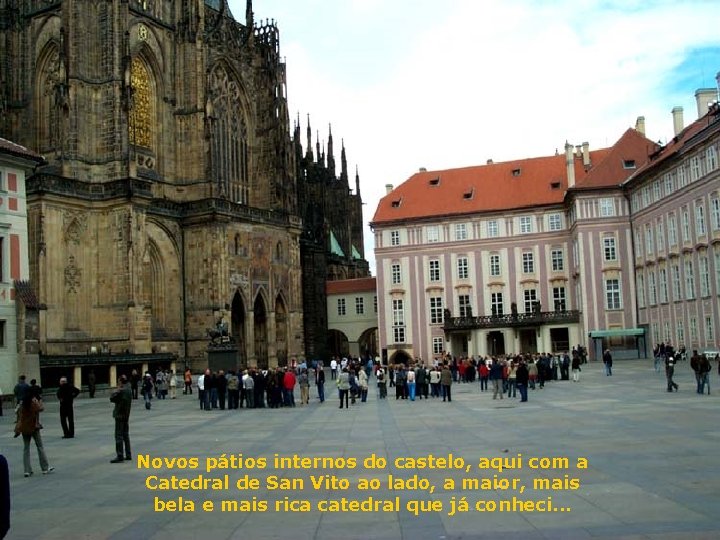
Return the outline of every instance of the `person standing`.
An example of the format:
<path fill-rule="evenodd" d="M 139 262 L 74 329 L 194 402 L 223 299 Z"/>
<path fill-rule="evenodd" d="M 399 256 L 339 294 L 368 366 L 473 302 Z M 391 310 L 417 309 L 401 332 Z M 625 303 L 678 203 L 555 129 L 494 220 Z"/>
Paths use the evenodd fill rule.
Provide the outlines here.
<path fill-rule="evenodd" d="M 301 405 L 309 404 L 309 378 L 307 368 L 302 368 L 298 381 L 299 381 L 300 393 Z"/>
<path fill-rule="evenodd" d="M 606 349 L 603 355 L 603 360 L 605 367 L 606 375 L 611 377 L 612 373 L 612 362 L 613 364 L 612 356 L 609 349 Z"/>
<path fill-rule="evenodd" d="M 228 409 L 237 409 L 239 404 L 239 379 L 237 375 L 234 370 L 230 370 L 228 376 L 227 388 L 228 394 Z"/>
<path fill-rule="evenodd" d="M 129 419 L 132 401 L 132 395 L 131 390 L 128 386 L 127 376 L 121 375 L 119 379 L 117 388 L 110 397 L 110 401 L 114 403 L 113 416 L 115 423 L 115 432 L 116 456 L 110 463 L 120 463 L 126 460 L 131 460 L 131 452 L 129 436 Z"/>
<path fill-rule="evenodd" d="M 185 395 L 189 394 L 192 395 L 192 373 L 191 371 L 188 367 L 185 371 L 184 376 L 184 387 L 183 394 Z"/>
<path fill-rule="evenodd" d="M 14 393 L 16 404 L 17 405 L 21 404 L 25 396 L 26 391 L 30 388 L 26 381 L 26 375 L 20 375 L 17 383 L 14 388 Z"/>
<path fill-rule="evenodd" d="M 665 367 L 667 383 L 667 391 L 669 392 L 678 391 L 678 384 L 673 381 L 675 360 L 672 355 L 667 355 L 665 358 Z"/>
<path fill-rule="evenodd" d="M 580 365 L 581 359 L 579 354 L 573 354 L 571 367 L 572 371 L 572 378 L 573 382 L 579 382 L 579 378 L 581 369 Z"/>
<path fill-rule="evenodd" d="M 140 382 L 140 376 L 137 369 L 133 369 L 131 374 L 130 385 L 131 385 L 132 397 L 134 399 L 138 399 L 138 394 L 139 394 L 138 390 Z"/>
<path fill-rule="evenodd" d="M 453 381 L 453 375 L 446 363 L 443 367 L 440 377 L 440 382 L 442 390 L 443 402 L 447 401 L 451 403 L 451 388 Z"/>
<path fill-rule="evenodd" d="M 22 434 L 24 445 L 23 457 L 24 471 L 24 477 L 30 477 L 33 473 L 32 466 L 30 460 L 30 441 L 34 440 L 37 448 L 38 456 L 41 468 L 43 474 L 48 474 L 55 469 L 49 465 L 44 449 L 40 431 L 42 428 L 39 415 L 44 408 L 41 401 L 35 398 L 28 393 L 23 399 L 18 410 L 18 420 L 15 429 L 15 434 Z"/>
<path fill-rule="evenodd" d="M 339 374 L 337 379 L 337 383 L 339 394 L 340 404 L 339 408 L 342 409 L 343 407 L 343 400 L 345 408 L 349 408 L 350 375 L 347 368 L 344 368 Z"/>
<path fill-rule="evenodd" d="M 323 403 L 325 399 L 324 392 L 325 374 L 322 362 L 319 362 L 316 371 L 316 382 L 318 397 L 321 403 Z"/>
<path fill-rule="evenodd" d="M 385 399 L 387 396 L 387 387 L 385 377 L 385 371 L 381 365 L 379 365 L 376 374 L 377 385 L 378 387 L 379 399 Z"/>
<path fill-rule="evenodd" d="M 146 410 L 151 410 L 151 404 L 154 386 L 151 374 L 148 371 L 145 375 L 142 385 L 142 393 L 144 400 Z"/>
<path fill-rule="evenodd" d="M 525 361 L 521 359 L 516 371 L 516 386 L 521 396 L 521 402 L 528 402 L 528 391 L 529 371 Z"/>
<path fill-rule="evenodd" d="M 497 399 L 498 394 L 502 400 L 504 396 L 502 385 L 503 375 L 503 367 L 501 363 L 497 358 L 493 358 L 492 363 L 490 367 L 490 373 L 489 377 L 492 382 L 493 386 L 493 399 Z"/>
<path fill-rule="evenodd" d="M 94 398 L 96 390 L 96 377 L 95 373 L 93 369 L 91 369 L 88 374 L 88 390 L 89 396 L 90 398 Z"/>
<path fill-rule="evenodd" d="M 337 371 L 338 363 L 336 357 L 333 357 L 330 363 L 331 380 L 335 380 L 337 377 Z"/>
<path fill-rule="evenodd" d="M 74 438 L 74 418 L 73 401 L 80 393 L 79 389 L 68 383 L 67 377 L 61 377 L 59 387 L 56 394 L 60 405 L 60 419 L 62 428 L 64 433 L 63 438 Z"/>
<path fill-rule="evenodd" d="M 361 402 L 367 402 L 367 398 L 369 386 L 369 379 L 366 370 L 360 369 L 358 375 L 360 390 Z"/>
<path fill-rule="evenodd" d="M 408 391 L 408 396 L 411 401 L 415 401 L 416 389 L 416 372 L 412 367 L 408 367 L 406 374 L 406 378 Z"/>
<path fill-rule="evenodd" d="M 691 358 L 690 365 L 695 375 L 696 383 L 696 392 L 700 394 L 704 393 L 704 385 L 702 385 L 703 378 L 701 370 L 701 358 L 697 350 L 693 350 L 693 355 Z"/>

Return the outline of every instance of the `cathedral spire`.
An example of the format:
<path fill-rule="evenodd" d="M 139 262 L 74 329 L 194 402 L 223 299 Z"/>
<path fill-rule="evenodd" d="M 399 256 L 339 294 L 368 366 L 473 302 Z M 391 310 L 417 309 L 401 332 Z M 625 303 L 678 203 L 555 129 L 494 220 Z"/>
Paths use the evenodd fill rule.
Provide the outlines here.
<path fill-rule="evenodd" d="M 333 140 L 332 135 L 331 124 L 329 124 L 328 150 L 327 161 L 327 165 L 333 178 L 335 178 L 336 170 L 333 147 Z"/>
<path fill-rule="evenodd" d="M 346 157 L 346 153 L 344 145 L 344 139 L 341 139 L 341 168 L 340 179 L 347 183 L 348 179 L 347 161 Z"/>
<path fill-rule="evenodd" d="M 314 161 L 313 155 L 312 144 L 312 136 L 309 113 L 307 116 L 308 123 L 307 121 L 307 149 L 306 158 L 308 162 Z"/>
<path fill-rule="evenodd" d="M 318 162 L 321 158 L 320 141 L 319 133 L 319 129 L 316 136 L 317 137 L 316 144 L 316 153 L 318 160 Z"/>
<path fill-rule="evenodd" d="M 246 26 L 251 29 L 254 25 L 254 16 L 252 6 L 252 0 L 247 0 L 246 9 Z"/>
<path fill-rule="evenodd" d="M 359 170 L 357 164 L 356 166 L 356 176 L 355 174 L 356 193 L 354 193 L 358 196 L 360 196 L 360 183 Z"/>

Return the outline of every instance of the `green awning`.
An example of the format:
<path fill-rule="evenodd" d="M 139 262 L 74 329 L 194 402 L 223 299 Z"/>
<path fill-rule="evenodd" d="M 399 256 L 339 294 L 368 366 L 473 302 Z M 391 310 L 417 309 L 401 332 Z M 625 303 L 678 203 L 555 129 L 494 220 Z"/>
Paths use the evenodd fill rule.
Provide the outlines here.
<path fill-rule="evenodd" d="M 353 259 L 360 260 L 362 259 L 362 257 L 357 249 L 353 244 L 352 246 L 352 253 Z"/>
<path fill-rule="evenodd" d="M 333 232 L 330 230 L 331 254 L 337 255 L 341 257 L 345 257 L 344 251 L 342 249 Z"/>
<path fill-rule="evenodd" d="M 599 330 L 591 331 L 590 334 L 590 338 L 618 337 L 627 336 L 645 336 L 645 329 L 641 328 L 628 328 L 626 329 Z"/>

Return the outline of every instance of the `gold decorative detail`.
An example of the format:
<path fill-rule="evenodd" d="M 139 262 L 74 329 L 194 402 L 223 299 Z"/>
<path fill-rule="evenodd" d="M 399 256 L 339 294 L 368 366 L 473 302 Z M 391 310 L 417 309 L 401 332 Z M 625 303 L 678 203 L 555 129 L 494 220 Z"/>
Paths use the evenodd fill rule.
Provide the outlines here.
<path fill-rule="evenodd" d="M 148 29 L 144 24 L 140 24 L 138 27 L 138 36 L 140 40 L 145 41 L 147 40 L 149 34 Z"/>
<path fill-rule="evenodd" d="M 130 136 L 131 142 L 135 145 L 151 149 L 153 140 L 153 124 L 152 120 L 154 108 L 153 95 L 153 89 L 150 80 L 150 75 L 146 66 L 140 58 L 136 57 L 132 59 L 131 72 L 131 83 L 133 94 L 133 107 L 130 114 Z"/>

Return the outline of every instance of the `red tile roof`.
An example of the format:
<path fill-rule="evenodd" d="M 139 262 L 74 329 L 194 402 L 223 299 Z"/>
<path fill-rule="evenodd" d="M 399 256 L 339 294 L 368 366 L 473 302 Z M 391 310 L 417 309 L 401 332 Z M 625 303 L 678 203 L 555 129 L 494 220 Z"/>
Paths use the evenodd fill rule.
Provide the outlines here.
<path fill-rule="evenodd" d="M 42 156 L 22 146 L 0 137 L 0 153 L 6 153 L 18 157 L 37 162 L 39 164 L 45 161 Z"/>
<path fill-rule="evenodd" d="M 376 277 L 365 278 L 330 281 L 326 282 L 326 294 L 341 294 L 367 292 L 376 291 Z"/>
<path fill-rule="evenodd" d="M 685 128 L 662 148 L 658 146 L 658 150 L 643 167 L 639 168 L 635 175 L 629 179 L 628 183 L 633 182 L 634 179 L 640 177 L 649 170 L 654 168 L 659 164 L 673 157 L 691 141 L 695 137 L 705 130 L 717 130 L 720 126 L 720 105 L 716 105 L 703 116 Z"/>
<path fill-rule="evenodd" d="M 567 173 L 564 153 L 552 156 L 531 158 L 464 168 L 435 171 L 422 171 L 415 174 L 380 200 L 372 221 L 372 225 L 403 220 L 508 210 L 544 205 L 562 204 L 567 188 Z M 576 184 L 574 189 L 597 188 L 619 186 L 636 170 L 623 168 L 624 161 L 634 161 L 637 168 L 641 166 L 648 160 L 648 155 L 657 149 L 657 145 L 632 128 L 628 129 L 612 147 L 590 152 L 591 169 L 585 171 L 581 156 L 576 156 L 574 161 Z"/>

